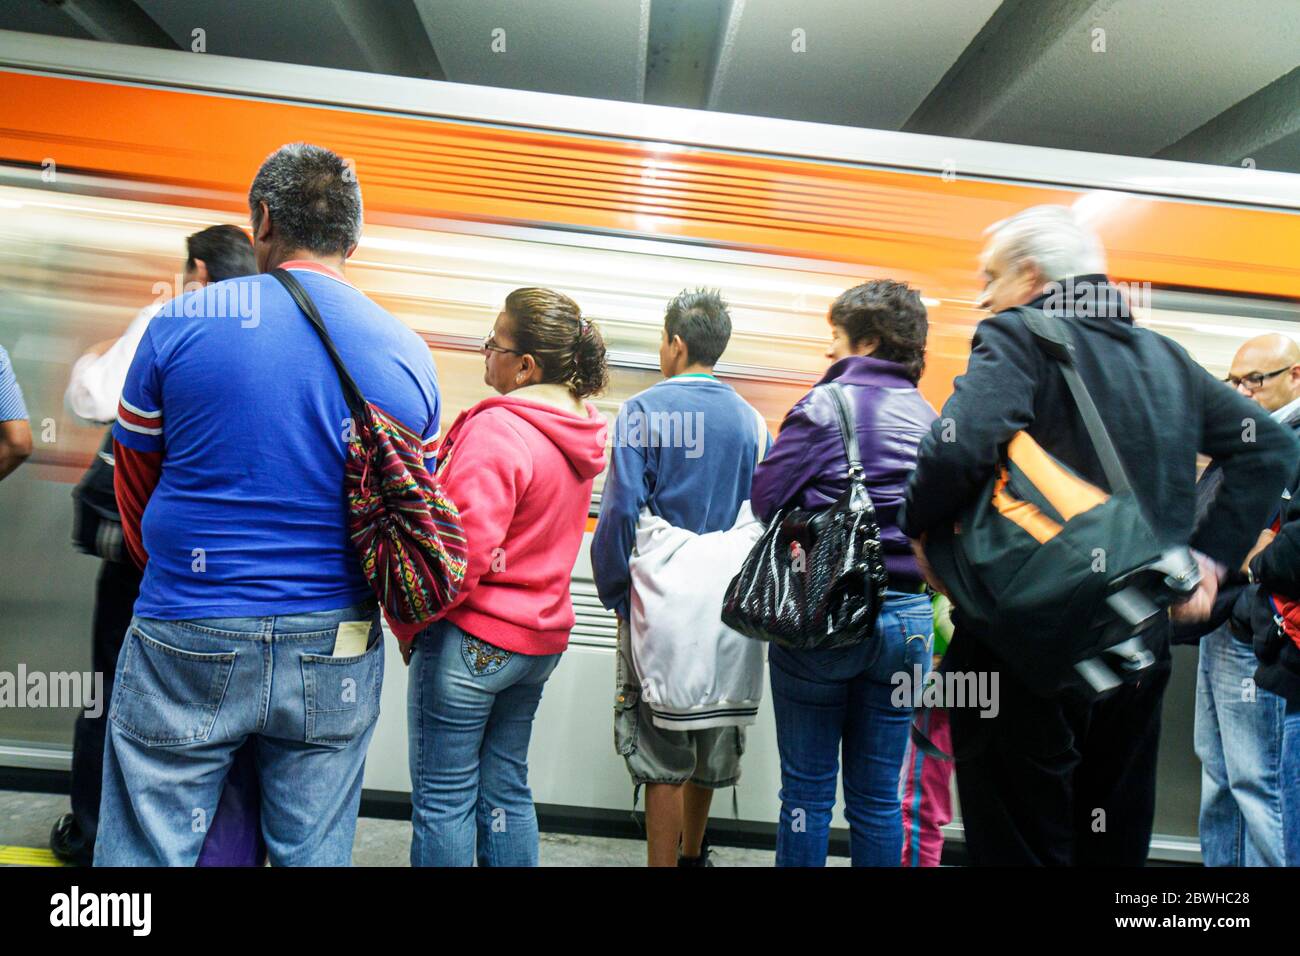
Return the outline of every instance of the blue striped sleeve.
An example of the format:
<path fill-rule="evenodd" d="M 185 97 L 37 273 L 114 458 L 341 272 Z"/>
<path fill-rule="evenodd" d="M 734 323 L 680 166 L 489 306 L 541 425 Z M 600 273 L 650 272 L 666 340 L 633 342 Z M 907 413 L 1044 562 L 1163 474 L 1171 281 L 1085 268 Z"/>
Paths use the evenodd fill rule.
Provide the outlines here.
<path fill-rule="evenodd" d="M 24 401 L 22 392 L 13 370 L 8 354 L 4 348 L 0 346 L 0 421 L 27 420 L 29 416 Z"/>

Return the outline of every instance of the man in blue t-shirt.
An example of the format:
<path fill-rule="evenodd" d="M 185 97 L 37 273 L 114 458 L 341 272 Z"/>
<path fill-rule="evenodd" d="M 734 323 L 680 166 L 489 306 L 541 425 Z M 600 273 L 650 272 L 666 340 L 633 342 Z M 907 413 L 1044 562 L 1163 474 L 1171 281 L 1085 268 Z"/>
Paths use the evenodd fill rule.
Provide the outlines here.
<path fill-rule="evenodd" d="M 650 865 L 709 866 L 704 834 L 713 790 L 734 785 L 739 778 L 745 731 L 739 725 L 671 731 L 656 726 L 642 697 L 631 653 L 629 563 L 642 507 L 676 527 L 703 534 L 731 528 L 750 493 L 754 468 L 772 442 L 760 414 L 731 388 L 712 373 L 729 340 L 732 322 L 718 290 L 683 291 L 667 305 L 659 361 L 666 379 L 625 401 L 613 429 L 610 464 L 601 496 L 601 510 L 592 545 L 593 576 L 602 603 L 619 614 L 615 725 L 616 745 L 637 788 L 646 784 L 647 851 Z"/>
<path fill-rule="evenodd" d="M 128 372 L 115 427 L 116 489 L 128 550 L 145 571 L 134 619 L 119 660 L 105 769 L 96 865 L 194 865 L 234 751 L 254 737 L 263 796 L 262 824 L 272 864 L 345 865 L 350 862 L 366 750 L 378 712 L 383 660 L 379 615 L 348 535 L 343 485 L 346 444 L 353 432 L 339 377 L 314 327 L 274 277 L 262 274 L 216 282 L 173 299 L 149 323 Z M 313 299 L 345 365 L 365 398 L 423 438 L 428 457 L 439 428 L 440 403 L 433 361 L 421 338 L 347 282 L 343 266 L 359 242 L 362 219 L 361 191 L 349 165 L 329 150 L 301 143 L 282 147 L 265 161 L 250 188 L 249 203 L 258 269 L 289 269 Z"/>

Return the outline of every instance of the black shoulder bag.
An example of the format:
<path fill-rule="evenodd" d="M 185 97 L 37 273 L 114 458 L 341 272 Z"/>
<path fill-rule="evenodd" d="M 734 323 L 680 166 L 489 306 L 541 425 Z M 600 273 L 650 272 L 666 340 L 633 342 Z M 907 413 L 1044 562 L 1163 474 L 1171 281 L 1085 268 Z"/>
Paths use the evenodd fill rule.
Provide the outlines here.
<path fill-rule="evenodd" d="M 91 464 L 72 492 L 74 511 L 72 542 L 75 548 L 83 553 L 118 563 L 131 563 L 126 551 L 121 521 L 116 502 L 114 487 L 113 432 L 109 427 Z"/>
<path fill-rule="evenodd" d="M 818 511 L 787 507 L 777 512 L 728 587 L 721 616 L 724 624 L 749 637 L 803 650 L 828 649 L 864 642 L 873 636 L 877 617 L 884 602 L 887 580 L 879 529 L 872 501 L 865 485 L 852 408 L 838 382 L 825 385 L 834 403 L 848 463 L 848 488 L 832 506 Z"/>
<path fill-rule="evenodd" d="M 1198 567 L 1187 546 L 1166 547 L 1158 540 L 1144 514 L 1098 410 L 1077 369 L 1071 331 L 1065 322 L 1033 308 L 1016 309 L 1041 349 L 1061 371 L 1109 484 L 1108 491 L 1092 486 L 1052 456 L 1022 430 L 1002 450 L 1001 459 L 978 496 L 961 512 L 953 528 L 929 534 L 925 555 L 945 585 L 955 608 L 1014 674 L 1042 697 L 1069 691 L 1093 698 L 1142 679 L 1155 661 L 1143 635 L 1165 619 L 1165 609 L 1193 592 L 1199 580 Z"/>

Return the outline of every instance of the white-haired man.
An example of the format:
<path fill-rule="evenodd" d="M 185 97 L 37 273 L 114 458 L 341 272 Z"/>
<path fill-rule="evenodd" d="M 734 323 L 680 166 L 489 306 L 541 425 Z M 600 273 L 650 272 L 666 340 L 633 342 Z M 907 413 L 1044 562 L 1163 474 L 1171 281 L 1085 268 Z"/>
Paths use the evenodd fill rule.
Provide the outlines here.
<path fill-rule="evenodd" d="M 991 228 L 982 263 L 986 284 L 980 305 L 996 315 L 979 324 L 967 369 L 923 444 L 899 523 L 909 537 L 922 542 L 929 531 L 950 526 L 986 483 L 1007 441 L 1022 429 L 1055 458 L 1098 487 L 1107 487 L 1103 469 L 1058 366 L 1043 352 L 1014 308 L 1026 304 L 1065 318 L 1072 336 L 1074 364 L 1093 397 L 1153 532 L 1164 546 L 1192 544 L 1208 573 L 1182 616 L 1207 613 L 1224 569 L 1240 567 L 1295 466 L 1296 440 L 1257 406 L 1210 376 L 1177 343 L 1134 325 L 1127 304 L 1105 274 L 1104 253 L 1097 239 L 1062 206 L 1032 208 Z M 1141 865 L 1146 859 L 1154 817 L 1156 766 L 1162 697 L 1170 675 L 1167 625 L 1143 635 L 1156 660 L 1145 677 L 1096 702 L 1072 695 L 1039 697 L 1006 670 L 996 653 L 996 635 L 982 633 L 955 608 L 956 629 L 944 670 L 1000 672 L 1000 698 L 996 717 L 960 707 L 949 710 L 967 848 L 974 864 Z M 1196 526 L 1196 453 L 1210 455 L 1224 472 L 1223 488 Z"/>

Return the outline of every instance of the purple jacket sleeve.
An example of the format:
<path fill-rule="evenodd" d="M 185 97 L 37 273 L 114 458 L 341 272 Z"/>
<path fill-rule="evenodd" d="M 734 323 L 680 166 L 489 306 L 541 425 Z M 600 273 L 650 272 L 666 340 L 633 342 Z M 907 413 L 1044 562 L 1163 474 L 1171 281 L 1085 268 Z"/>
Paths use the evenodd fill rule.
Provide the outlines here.
<path fill-rule="evenodd" d="M 808 453 L 823 428 L 809 418 L 806 398 L 795 405 L 783 422 L 778 436 L 767 455 L 755 470 L 751 494 L 751 507 L 760 521 L 768 522 L 780 508 L 793 500 L 801 488 L 815 477 L 824 463 Z"/>

